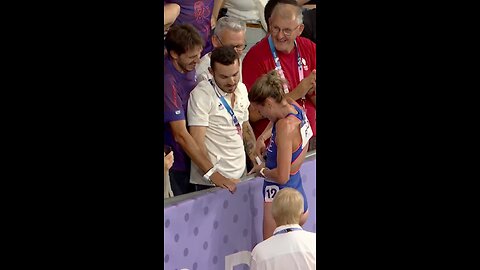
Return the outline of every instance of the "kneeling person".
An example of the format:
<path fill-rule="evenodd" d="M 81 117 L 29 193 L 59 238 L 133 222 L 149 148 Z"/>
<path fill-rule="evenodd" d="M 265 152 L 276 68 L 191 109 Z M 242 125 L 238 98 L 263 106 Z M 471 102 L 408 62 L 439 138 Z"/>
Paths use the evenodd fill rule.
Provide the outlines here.
<path fill-rule="evenodd" d="M 239 56 L 233 46 L 222 46 L 212 51 L 209 71 L 214 79 L 201 81 L 192 91 L 188 102 L 187 115 L 190 133 L 201 149 L 209 157 L 215 168 L 227 177 L 240 178 L 246 174 L 246 151 L 251 161 L 255 162 L 255 138 L 249 122 L 249 115 L 248 108 L 250 104 L 246 87 L 243 83 L 239 83 L 240 69 Z M 212 187 L 212 183 L 202 177 L 203 173 L 192 162 L 190 180 L 199 190 Z"/>

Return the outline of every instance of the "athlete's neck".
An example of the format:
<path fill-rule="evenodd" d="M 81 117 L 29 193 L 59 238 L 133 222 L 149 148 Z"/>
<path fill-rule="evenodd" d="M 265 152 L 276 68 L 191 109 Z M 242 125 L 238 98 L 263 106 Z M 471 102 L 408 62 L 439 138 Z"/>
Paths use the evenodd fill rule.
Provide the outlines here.
<path fill-rule="evenodd" d="M 284 105 L 282 114 L 285 116 L 283 118 L 287 117 L 290 113 L 298 114 L 296 113 L 298 113 L 296 109 L 291 104 L 288 103 Z"/>
<path fill-rule="evenodd" d="M 276 123 L 278 120 L 286 118 L 290 113 L 297 114 L 298 112 L 294 107 L 285 100 L 283 100 L 281 106 L 278 110 L 278 114 L 276 119 L 274 120 L 270 120 Z"/>

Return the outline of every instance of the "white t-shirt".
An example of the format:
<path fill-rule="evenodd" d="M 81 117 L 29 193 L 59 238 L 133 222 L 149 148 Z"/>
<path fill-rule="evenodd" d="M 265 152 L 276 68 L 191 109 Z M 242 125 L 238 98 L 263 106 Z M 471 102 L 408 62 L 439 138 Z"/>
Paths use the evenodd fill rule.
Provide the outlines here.
<path fill-rule="evenodd" d="M 302 230 L 298 224 L 286 225 L 280 226 L 275 229 L 274 234 L 287 228 L 300 228 L 300 230 L 295 230 L 290 232 L 274 235 L 266 240 L 256 245 L 251 253 L 252 257 L 250 265 L 250 270 L 276 270 L 280 269 L 299 270 L 316 270 L 316 234 L 314 233 Z"/>
<path fill-rule="evenodd" d="M 187 112 L 188 126 L 206 126 L 205 143 L 210 160 L 214 165 L 220 159 L 218 163 L 217 171 L 221 172 L 225 177 L 234 178 L 241 178 L 246 172 L 246 157 L 244 147 L 243 140 L 237 131 L 236 127 L 233 123 L 232 117 L 224 107 L 211 84 L 208 80 L 203 80 L 191 91 L 188 103 Z M 246 87 L 243 83 L 239 83 L 234 93 L 228 94 L 216 87 L 218 91 L 232 108 L 240 126 L 249 119 L 248 108 L 250 104 Z M 194 184 L 212 185 L 202 177 L 204 173 L 192 162 L 191 169 L 190 182 Z M 235 94 L 235 105 L 231 106 L 231 94 Z"/>
<path fill-rule="evenodd" d="M 257 8 L 256 0 L 224 0 L 224 7 L 228 9 L 227 15 L 245 21 L 260 21 L 259 12 Z"/>
<path fill-rule="evenodd" d="M 269 0 L 224 0 L 224 7 L 228 8 L 227 15 L 233 17 L 246 21 L 260 21 L 265 31 L 267 30 L 267 24 L 264 17 L 264 9 L 266 4 Z"/>
<path fill-rule="evenodd" d="M 212 77 L 208 69 L 209 68 L 211 63 L 210 62 L 211 58 L 210 57 L 211 53 L 206 53 L 200 60 L 195 69 L 196 70 L 197 82 L 202 82 L 200 81 L 211 79 Z M 242 82 L 242 61 L 245 55 L 244 53 L 240 58 L 240 75 L 239 82 Z"/>

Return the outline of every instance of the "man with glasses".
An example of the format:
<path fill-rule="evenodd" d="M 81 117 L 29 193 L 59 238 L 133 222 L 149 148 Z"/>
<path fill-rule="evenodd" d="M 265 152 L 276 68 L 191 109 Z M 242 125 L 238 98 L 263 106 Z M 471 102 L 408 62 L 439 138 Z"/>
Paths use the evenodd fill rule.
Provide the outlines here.
<path fill-rule="evenodd" d="M 286 96 L 296 101 L 302 106 L 305 111 L 313 132 L 313 136 L 310 141 L 309 151 L 316 148 L 316 101 L 315 97 L 316 79 L 316 44 L 310 40 L 300 36 L 304 28 L 303 22 L 302 9 L 296 2 L 290 3 L 284 3 L 280 2 L 274 6 L 271 16 L 268 20 L 269 26 L 269 35 L 263 39 L 253 47 L 248 52 L 244 59 L 242 73 L 244 83 L 249 91 L 255 81 L 262 75 L 267 73 L 275 68 L 280 76 L 287 80 L 288 84 L 283 86 Z M 271 123 L 256 110 L 251 107 L 249 109 L 249 118 L 257 140 L 256 148 L 260 155 L 268 144 L 271 133 Z"/>
<path fill-rule="evenodd" d="M 211 39 L 214 48 L 217 48 L 225 46 L 234 46 L 235 50 L 240 57 L 240 71 L 242 67 L 241 62 L 244 56 L 243 52 L 246 48 L 246 44 L 245 37 L 246 27 L 245 23 L 237 19 L 229 17 L 221 17 L 216 23 L 213 35 Z M 197 81 L 199 82 L 211 78 L 211 75 L 208 70 L 210 66 L 210 59 L 211 53 L 207 53 L 201 58 L 199 63 L 196 69 Z M 242 82 L 242 76 L 240 73 L 240 82 Z"/>

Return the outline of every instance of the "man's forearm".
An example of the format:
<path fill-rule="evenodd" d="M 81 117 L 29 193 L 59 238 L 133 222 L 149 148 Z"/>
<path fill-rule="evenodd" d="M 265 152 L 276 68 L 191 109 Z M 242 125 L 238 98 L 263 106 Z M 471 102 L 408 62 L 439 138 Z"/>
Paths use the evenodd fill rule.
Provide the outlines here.
<path fill-rule="evenodd" d="M 305 84 L 300 84 L 293 90 L 286 94 L 286 97 L 292 98 L 294 100 L 298 100 L 305 96 L 305 93 L 306 95 L 308 89 L 305 89 Z"/>
<path fill-rule="evenodd" d="M 316 97 L 317 96 L 313 95 L 308 97 L 315 107 L 316 109 Z"/>
<path fill-rule="evenodd" d="M 206 127 L 196 126 L 194 126 L 189 128 L 189 132 L 192 137 L 196 143 L 198 147 L 199 147 L 202 154 L 209 158 L 208 152 L 206 147 L 205 140 Z"/>
<path fill-rule="evenodd" d="M 205 173 L 214 166 L 210 160 L 210 159 L 198 145 L 191 135 L 188 133 L 175 137 L 176 142 L 180 144 L 182 148 L 187 154 L 194 163 Z M 205 151 L 206 153 L 206 148 Z"/>
<path fill-rule="evenodd" d="M 255 151 L 255 147 L 256 141 L 254 133 L 248 121 L 247 121 L 242 124 L 242 127 L 243 139 L 246 152 L 253 164 L 256 164 L 255 156 L 256 157 Z"/>
<path fill-rule="evenodd" d="M 215 0 L 214 2 L 214 6 L 212 12 L 212 16 L 216 21 L 218 18 L 219 12 L 221 8 L 222 8 L 224 4 L 224 0 Z"/>

